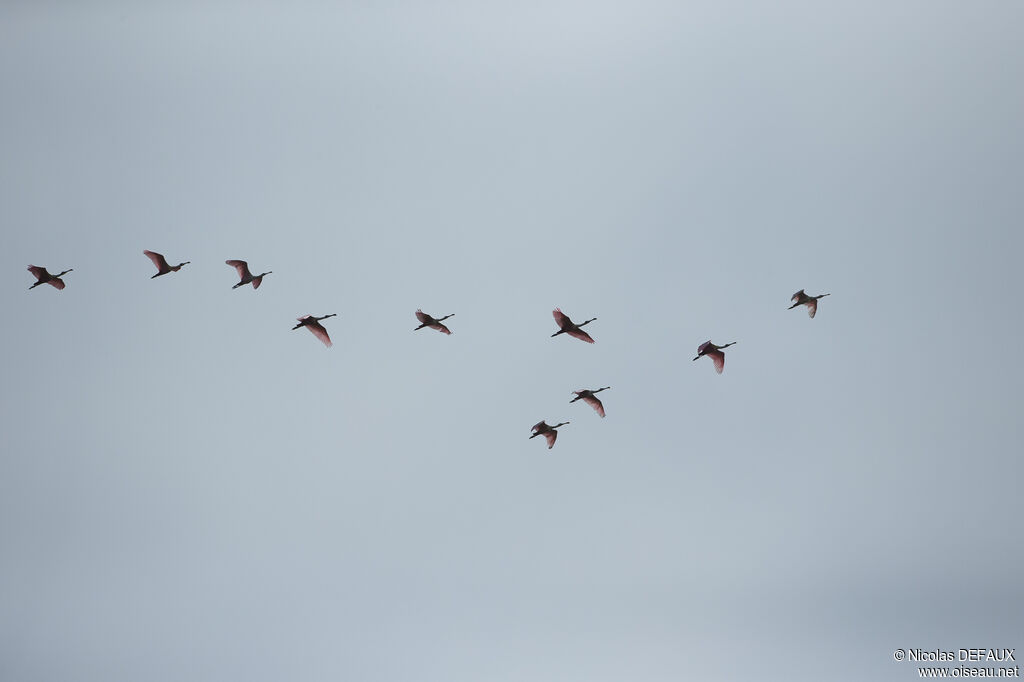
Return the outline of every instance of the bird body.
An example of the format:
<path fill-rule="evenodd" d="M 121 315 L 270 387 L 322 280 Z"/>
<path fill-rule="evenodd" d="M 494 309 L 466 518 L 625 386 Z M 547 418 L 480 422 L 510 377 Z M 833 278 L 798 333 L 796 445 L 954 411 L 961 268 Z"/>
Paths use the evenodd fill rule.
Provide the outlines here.
<path fill-rule="evenodd" d="M 555 308 L 552 313 L 554 318 L 560 329 L 550 336 L 554 337 L 562 333 L 566 333 L 576 338 L 592 344 L 594 340 L 591 336 L 580 328 L 598 318 L 592 318 L 581 323 L 576 324 L 566 315 L 559 308 Z"/>
<path fill-rule="evenodd" d="M 816 314 L 818 299 L 830 295 L 829 293 L 813 296 L 808 296 L 802 288 L 792 296 L 790 300 L 795 302 L 788 309 L 792 309 L 800 305 L 806 305 L 809 317 L 813 319 Z"/>
<path fill-rule="evenodd" d="M 37 281 L 29 287 L 30 290 L 42 284 L 49 284 L 58 290 L 64 290 L 65 284 L 61 278 L 64 275 L 74 270 L 72 269 L 66 270 L 56 275 L 49 273 L 45 267 L 31 265 L 26 268 L 30 272 L 36 277 Z"/>
<path fill-rule="evenodd" d="M 593 408 L 601 418 L 605 417 L 605 413 L 602 402 L 594 394 L 604 390 L 608 390 L 610 387 L 601 388 L 592 390 L 586 389 L 579 391 L 574 391 L 575 397 L 569 402 L 572 403 L 581 399 Z"/>
<path fill-rule="evenodd" d="M 533 432 L 530 439 L 540 435 L 544 436 L 548 445 L 548 449 L 552 448 L 557 438 L 557 428 L 564 425 L 569 424 L 569 422 L 560 423 L 553 426 L 546 424 L 546 421 L 542 421 L 532 427 Z"/>
<path fill-rule="evenodd" d="M 715 345 L 709 340 L 702 344 L 698 348 L 698 355 L 693 359 L 694 361 L 705 355 L 712 358 L 716 372 L 722 374 L 724 367 L 725 355 L 723 349 L 735 344 L 737 342 L 733 342 L 720 346 Z"/>
<path fill-rule="evenodd" d="M 305 326 L 315 336 L 324 343 L 325 346 L 329 348 L 333 345 L 329 337 L 327 330 L 321 325 L 319 321 L 335 316 L 337 314 L 331 314 L 319 317 L 315 317 L 311 315 L 307 315 L 297 319 L 299 323 L 291 329 L 295 330 Z"/>
<path fill-rule="evenodd" d="M 429 327 L 450 336 L 451 332 L 446 325 L 442 324 L 442 321 L 455 315 L 451 314 L 436 319 L 428 314 L 424 313 L 418 308 L 415 314 L 421 324 L 413 330 L 418 330 L 425 327 Z"/>
<path fill-rule="evenodd" d="M 235 268 L 241 280 L 231 288 L 235 289 L 245 285 L 251 283 L 254 289 L 258 289 L 262 282 L 263 277 L 268 274 L 272 274 L 272 271 L 265 272 L 255 276 L 250 272 L 246 261 L 238 260 L 225 260 L 226 264 Z"/>
<path fill-rule="evenodd" d="M 174 266 L 169 265 L 165 257 L 158 253 L 147 250 L 142 251 L 152 262 L 159 271 L 150 278 L 155 278 L 173 272 L 177 272 L 185 265 L 191 263 L 187 261 Z"/>

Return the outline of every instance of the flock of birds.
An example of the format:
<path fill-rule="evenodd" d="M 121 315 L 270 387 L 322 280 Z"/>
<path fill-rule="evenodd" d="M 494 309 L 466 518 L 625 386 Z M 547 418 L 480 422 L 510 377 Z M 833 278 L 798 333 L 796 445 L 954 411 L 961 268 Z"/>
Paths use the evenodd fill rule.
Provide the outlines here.
<path fill-rule="evenodd" d="M 551 312 L 559 329 L 550 336 L 555 337 L 563 333 L 591 344 L 596 342 L 582 327 L 596 320 L 592 318 L 580 323 L 575 323 L 558 307 Z M 293 330 L 305 327 L 328 348 L 333 345 L 328 333 L 321 321 L 337 315 L 330 314 L 322 316 L 305 315 L 299 319 Z M 724 349 L 734 345 L 736 341 L 717 346 L 709 340 L 699 345 L 694 361 L 706 356 L 712 359 L 716 372 L 720 374 L 724 371 L 725 356 Z M 239 282 L 231 287 L 235 289 L 250 284 L 255 289 L 259 288 L 264 278 L 270 271 L 255 275 L 250 272 L 247 262 L 240 260 L 226 260 L 226 264 L 234 268 L 239 276 Z M 62 277 L 74 270 L 69 269 L 55 275 L 48 272 L 45 267 L 29 265 L 27 269 L 38 280 L 29 289 L 48 283 L 59 291 L 66 287 Z M 577 396 L 568 402 L 572 403 L 581 400 L 593 408 L 602 419 L 606 416 L 602 401 L 594 395 L 611 387 L 596 388 L 572 392 Z M 811 319 L 815 318 L 818 301 L 829 293 L 811 296 L 802 289 L 792 295 L 790 310 L 804 304 Z M 417 308 L 415 315 L 420 324 L 415 329 L 430 328 L 447 335 L 452 333 L 443 321 L 455 315 L 451 314 L 437 319 Z M 550 450 L 556 442 L 559 427 L 569 424 L 568 420 L 551 426 L 543 420 L 533 426 L 531 438 L 543 435 Z M 178 271 L 190 261 L 171 266 L 163 255 L 149 250 L 143 250 L 144 255 L 149 258 L 157 269 L 154 278 Z"/>

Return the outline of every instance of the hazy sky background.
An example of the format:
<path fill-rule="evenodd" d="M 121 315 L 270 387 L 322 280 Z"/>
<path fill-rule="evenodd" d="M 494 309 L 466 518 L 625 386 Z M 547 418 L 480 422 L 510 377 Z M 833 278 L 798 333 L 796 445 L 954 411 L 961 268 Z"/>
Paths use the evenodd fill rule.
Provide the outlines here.
<path fill-rule="evenodd" d="M 14 681 L 431 680 L 500 681 L 917 679 L 915 664 L 892 661 L 895 648 L 1024 647 L 1021 426 L 1021 217 L 1024 212 L 1024 7 L 1015 2 L 554 2 L 168 3 L 5 2 L 0 8 L 0 301 L 7 321 L 0 331 L 0 678 Z M 589 324 L 594 346 L 554 333 L 554 306 Z M 272 272 L 259 290 L 235 289 L 231 257 Z M 30 287 L 29 263 L 71 272 L 64 291 Z M 694 350 L 706 340 L 734 342 L 721 377 Z M 827 293 L 814 320 L 786 306 L 798 288 Z M 552 451 L 529 432 L 538 420 L 569 421 Z M 335 347 L 326 349 L 293 319 L 323 314 Z M 156 280 L 143 248 L 192 265 Z M 451 337 L 415 328 L 415 309 L 450 318 Z M 607 385 L 603 421 L 570 392 Z"/>

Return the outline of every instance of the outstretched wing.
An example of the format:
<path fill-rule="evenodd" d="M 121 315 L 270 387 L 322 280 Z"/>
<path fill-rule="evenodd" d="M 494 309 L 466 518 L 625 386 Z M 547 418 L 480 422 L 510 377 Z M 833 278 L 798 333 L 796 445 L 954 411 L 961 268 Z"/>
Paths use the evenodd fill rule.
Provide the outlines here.
<path fill-rule="evenodd" d="M 314 321 L 306 325 L 313 335 L 323 342 L 326 347 L 330 348 L 333 344 L 329 337 L 327 330 L 318 322 Z"/>
<path fill-rule="evenodd" d="M 817 308 L 817 302 L 816 298 L 811 300 L 806 303 L 809 317 L 813 319 L 815 317 Z"/>
<path fill-rule="evenodd" d="M 429 314 L 424 313 L 418 308 L 415 315 L 419 322 L 423 324 L 429 324 L 433 319 Z"/>
<path fill-rule="evenodd" d="M 169 269 L 169 265 L 163 255 L 145 249 L 143 252 L 159 270 Z"/>
<path fill-rule="evenodd" d="M 588 333 L 578 328 L 570 330 L 566 331 L 567 334 L 575 338 L 585 341 L 589 343 L 595 343 Z"/>
<path fill-rule="evenodd" d="M 252 285 L 254 289 L 258 289 L 261 284 L 263 279 L 263 275 L 262 275 L 252 279 Z"/>
<path fill-rule="evenodd" d="M 559 308 L 555 308 L 552 313 L 555 320 L 559 327 L 564 329 L 567 325 L 571 325 L 572 323 L 569 317 L 564 314 Z"/>
<path fill-rule="evenodd" d="M 602 402 L 595 395 L 590 395 L 582 398 L 583 400 L 595 410 L 600 417 L 605 417 L 605 413 Z"/>
<path fill-rule="evenodd" d="M 544 429 L 548 428 L 546 422 L 542 420 L 542 421 L 534 425 L 531 430 L 536 434 Z"/>
<path fill-rule="evenodd" d="M 720 374 L 723 372 L 725 359 L 725 353 L 716 349 L 715 350 L 711 350 L 706 353 L 708 356 L 712 358 L 716 372 Z"/>
<path fill-rule="evenodd" d="M 708 348 L 712 345 L 710 340 L 703 343 L 698 347 L 697 351 L 699 356 L 708 352 Z"/>
<path fill-rule="evenodd" d="M 556 430 L 551 430 L 544 433 L 544 436 L 546 440 L 548 445 L 548 449 L 551 449 L 555 443 L 558 434 Z"/>
<path fill-rule="evenodd" d="M 63 290 L 65 288 L 65 284 L 62 279 L 55 277 L 46 282 L 59 290 Z"/>
<path fill-rule="evenodd" d="M 49 273 L 47 271 L 45 267 L 31 265 L 26 269 L 31 272 L 33 276 L 35 276 L 37 280 L 41 280 L 45 277 L 49 277 Z"/>
<path fill-rule="evenodd" d="M 451 332 L 447 327 L 447 326 L 439 322 L 435 322 L 437 323 L 429 325 L 431 328 L 450 336 Z"/>
<path fill-rule="evenodd" d="M 246 279 L 251 278 L 251 274 L 247 266 L 247 262 L 240 260 L 225 260 L 226 264 L 235 268 L 240 279 Z"/>

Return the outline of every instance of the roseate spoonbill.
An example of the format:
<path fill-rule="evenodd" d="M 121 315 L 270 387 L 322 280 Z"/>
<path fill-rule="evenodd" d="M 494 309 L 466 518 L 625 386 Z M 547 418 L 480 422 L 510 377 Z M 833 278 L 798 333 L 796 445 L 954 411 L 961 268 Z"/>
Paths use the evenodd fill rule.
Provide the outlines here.
<path fill-rule="evenodd" d="M 576 397 L 569 402 L 572 403 L 581 399 L 593 408 L 601 418 L 605 417 L 605 413 L 602 402 L 593 394 L 601 391 L 610 389 L 610 386 L 592 390 L 587 389 L 580 391 L 574 391 Z"/>
<path fill-rule="evenodd" d="M 539 435 L 543 435 L 548 443 L 548 449 L 552 448 L 557 438 L 557 428 L 564 425 L 569 424 L 569 422 L 560 423 L 553 426 L 547 425 L 545 421 L 542 421 L 532 427 L 533 433 L 530 437 L 531 439 Z"/>
<path fill-rule="evenodd" d="M 693 360 L 695 361 L 701 357 L 706 355 L 712 358 L 716 372 L 721 374 L 724 368 L 725 356 L 722 350 L 737 343 L 733 342 L 720 346 L 715 345 L 710 340 L 698 346 L 698 355 Z"/>
<path fill-rule="evenodd" d="M 178 271 L 186 264 L 191 263 L 187 261 L 174 266 L 170 266 L 164 256 L 158 253 L 147 250 L 142 251 L 152 262 L 157 268 L 158 272 L 150 278 L 155 278 L 169 273 Z"/>
<path fill-rule="evenodd" d="M 570 318 L 561 311 L 560 308 L 555 308 L 552 313 L 555 320 L 561 329 L 550 336 L 554 337 L 562 333 L 566 333 L 576 338 L 591 343 L 595 343 L 591 336 L 580 328 L 598 318 L 592 318 L 579 324 L 573 323 Z"/>
<path fill-rule="evenodd" d="M 49 284 L 59 290 L 65 289 L 65 283 L 60 278 L 64 275 L 74 270 L 72 269 L 66 270 L 56 275 L 50 274 L 45 267 L 31 265 L 26 268 L 36 277 L 37 281 L 28 288 L 31 289 L 42 284 Z"/>
<path fill-rule="evenodd" d="M 241 280 L 231 288 L 235 289 L 245 285 L 251 283 L 254 289 L 258 289 L 262 282 L 263 277 L 268 274 L 272 274 L 272 271 L 262 273 L 254 277 L 250 272 L 246 261 L 238 260 L 225 260 L 226 264 L 235 268 Z"/>
<path fill-rule="evenodd" d="M 792 309 L 800 305 L 806 305 L 809 317 L 813 319 L 816 314 L 818 299 L 830 295 L 829 293 L 813 296 L 808 296 L 802 288 L 792 296 L 791 300 L 795 302 L 788 309 Z"/>
<path fill-rule="evenodd" d="M 299 323 L 291 329 L 294 330 L 304 327 L 308 328 L 310 332 L 325 344 L 328 348 L 333 345 L 330 339 L 327 331 L 318 321 L 331 317 L 336 316 L 336 314 L 331 314 L 320 317 L 315 317 L 311 315 L 307 315 L 297 319 Z"/>
<path fill-rule="evenodd" d="M 440 322 L 455 315 L 451 314 L 436 319 L 428 314 L 424 313 L 418 308 L 415 314 L 417 318 L 421 323 L 415 330 L 418 330 L 425 327 L 429 327 L 450 336 L 451 332 L 447 327 Z"/>

